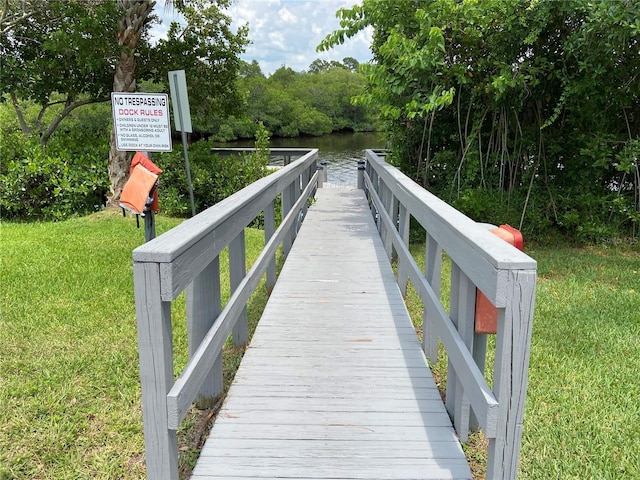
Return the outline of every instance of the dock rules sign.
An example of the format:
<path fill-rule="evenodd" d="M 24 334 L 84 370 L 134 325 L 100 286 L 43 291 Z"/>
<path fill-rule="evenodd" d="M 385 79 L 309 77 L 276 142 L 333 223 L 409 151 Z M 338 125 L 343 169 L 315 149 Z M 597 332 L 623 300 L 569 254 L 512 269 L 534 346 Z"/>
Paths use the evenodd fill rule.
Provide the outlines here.
<path fill-rule="evenodd" d="M 136 93 L 120 93 L 112 92 L 111 96 L 112 104 L 112 111 L 116 141 L 116 147 L 118 151 L 134 151 L 159 152 L 172 150 L 168 94 Z"/>

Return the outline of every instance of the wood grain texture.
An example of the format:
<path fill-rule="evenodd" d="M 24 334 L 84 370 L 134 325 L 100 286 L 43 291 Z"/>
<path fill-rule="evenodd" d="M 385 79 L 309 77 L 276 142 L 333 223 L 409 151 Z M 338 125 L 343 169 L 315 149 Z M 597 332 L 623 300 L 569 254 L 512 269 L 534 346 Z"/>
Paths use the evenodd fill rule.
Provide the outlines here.
<path fill-rule="evenodd" d="M 292 248 L 219 415 L 193 472 L 193 479 L 221 478 L 376 479 L 471 479 L 469 468 L 431 375 L 361 189 L 320 189 L 316 203 L 312 205 Z"/>

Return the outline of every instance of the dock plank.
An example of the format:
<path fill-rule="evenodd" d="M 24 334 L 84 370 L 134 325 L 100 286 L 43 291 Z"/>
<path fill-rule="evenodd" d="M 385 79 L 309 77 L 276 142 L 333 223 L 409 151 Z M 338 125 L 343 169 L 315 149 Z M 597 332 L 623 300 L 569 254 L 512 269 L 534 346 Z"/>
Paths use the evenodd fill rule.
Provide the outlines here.
<path fill-rule="evenodd" d="M 277 478 L 300 479 L 471 479 L 471 473 L 427 364 L 362 192 L 354 189 L 320 189 L 296 239 L 213 428 L 193 472 L 192 479 L 256 479 Z"/>

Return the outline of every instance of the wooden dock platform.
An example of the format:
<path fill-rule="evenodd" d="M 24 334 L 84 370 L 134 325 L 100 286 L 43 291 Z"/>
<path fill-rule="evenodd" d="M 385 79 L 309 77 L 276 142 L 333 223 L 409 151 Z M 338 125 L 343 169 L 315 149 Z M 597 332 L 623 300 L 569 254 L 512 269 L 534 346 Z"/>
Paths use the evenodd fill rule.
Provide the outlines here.
<path fill-rule="evenodd" d="M 301 479 L 468 479 L 473 478 L 429 369 L 362 190 L 330 188 L 318 190 L 317 200 L 309 209 L 244 358 L 194 470 L 192 479 L 261 479 L 274 478 Z"/>

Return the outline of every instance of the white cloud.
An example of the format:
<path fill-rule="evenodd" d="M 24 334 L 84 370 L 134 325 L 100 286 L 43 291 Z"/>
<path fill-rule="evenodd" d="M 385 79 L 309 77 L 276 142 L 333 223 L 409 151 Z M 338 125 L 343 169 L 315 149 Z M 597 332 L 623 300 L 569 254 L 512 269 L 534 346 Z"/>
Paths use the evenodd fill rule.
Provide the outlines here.
<path fill-rule="evenodd" d="M 268 34 L 268 38 L 270 42 L 270 44 L 279 49 L 286 52 L 287 48 L 285 44 L 285 38 L 283 34 L 279 32 L 269 32 Z"/>
<path fill-rule="evenodd" d="M 278 15 L 283 22 L 287 24 L 293 24 L 297 22 L 297 17 L 285 7 L 280 10 L 279 9 Z"/>
<path fill-rule="evenodd" d="M 257 60 L 264 74 L 268 76 L 283 65 L 298 71 L 305 71 L 315 59 L 342 61 L 346 57 L 352 57 L 361 62 L 369 61 L 372 56 L 370 50 L 372 31 L 367 29 L 327 52 L 316 52 L 317 45 L 330 33 L 339 28 L 339 22 L 335 15 L 339 8 L 350 8 L 361 0 L 235 0 L 227 12 L 231 16 L 234 28 L 249 23 L 249 37 L 251 41 L 242 57 L 245 61 Z M 152 35 L 155 39 L 165 37 L 170 21 L 181 21 L 174 9 L 165 9 L 156 7 L 156 12 L 163 20 L 163 24 L 155 27 Z"/>
<path fill-rule="evenodd" d="M 304 71 L 316 59 L 341 61 L 346 57 L 353 57 L 362 63 L 371 59 L 370 45 L 372 35 L 370 31 L 361 32 L 353 38 L 327 52 L 316 52 L 316 48 L 326 35 L 339 28 L 339 22 L 335 15 L 338 8 L 348 8 L 358 3 L 360 0 L 318 0 L 312 1 L 290 0 L 236 0 L 228 11 L 236 27 L 249 22 L 249 38 L 252 42 L 247 48 L 242 58 L 247 61 L 257 60 L 264 74 L 269 75 L 284 65 L 296 71 Z"/>

